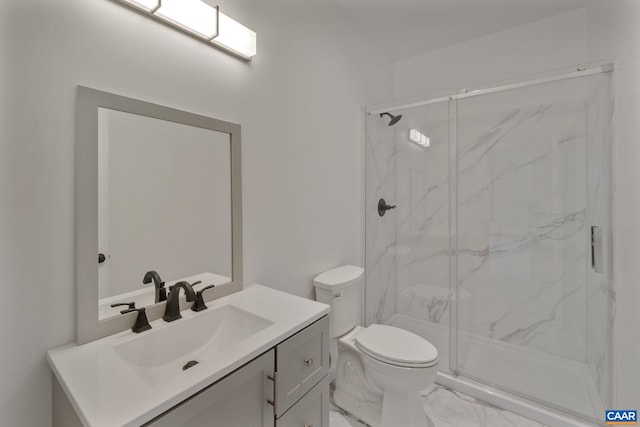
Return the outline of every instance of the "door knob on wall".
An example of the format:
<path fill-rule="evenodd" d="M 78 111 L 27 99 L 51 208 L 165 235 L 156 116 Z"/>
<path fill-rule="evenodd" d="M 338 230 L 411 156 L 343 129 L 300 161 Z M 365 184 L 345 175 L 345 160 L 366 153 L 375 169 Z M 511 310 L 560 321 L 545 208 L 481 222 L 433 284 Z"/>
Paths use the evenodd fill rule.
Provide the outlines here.
<path fill-rule="evenodd" d="M 385 200 L 381 198 L 378 203 L 378 213 L 380 217 L 384 216 L 387 210 L 395 209 L 398 206 L 394 205 L 388 205 L 385 201 Z"/>

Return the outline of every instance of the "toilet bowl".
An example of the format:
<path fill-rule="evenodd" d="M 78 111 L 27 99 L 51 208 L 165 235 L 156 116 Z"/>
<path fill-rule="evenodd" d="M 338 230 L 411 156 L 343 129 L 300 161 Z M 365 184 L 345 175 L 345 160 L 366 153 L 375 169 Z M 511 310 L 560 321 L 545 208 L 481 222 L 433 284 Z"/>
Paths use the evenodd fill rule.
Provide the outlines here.
<path fill-rule="evenodd" d="M 410 332 L 390 326 L 374 324 L 367 327 L 358 326 L 361 314 L 361 289 L 362 267 L 342 266 L 319 275 L 314 281 L 317 300 L 331 305 L 330 330 L 331 375 L 335 382 L 333 397 L 335 404 L 359 419 L 374 427 L 423 427 L 432 425 L 424 411 L 420 393 L 433 383 L 437 371 L 438 357 L 437 349 L 426 340 Z"/>

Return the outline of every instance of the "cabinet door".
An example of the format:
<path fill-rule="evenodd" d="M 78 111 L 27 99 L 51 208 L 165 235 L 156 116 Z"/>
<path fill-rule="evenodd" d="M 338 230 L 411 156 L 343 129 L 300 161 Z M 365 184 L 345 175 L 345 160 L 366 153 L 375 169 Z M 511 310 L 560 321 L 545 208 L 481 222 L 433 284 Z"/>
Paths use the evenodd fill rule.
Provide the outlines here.
<path fill-rule="evenodd" d="M 329 380 L 326 376 L 324 380 L 313 388 L 280 418 L 276 420 L 276 427 L 329 427 Z"/>
<path fill-rule="evenodd" d="M 329 320 L 326 316 L 316 322 L 277 346 L 277 359 L 276 366 L 277 374 L 275 415 L 279 417 L 321 380 L 328 373 L 329 363 Z"/>
<path fill-rule="evenodd" d="M 210 426 L 223 427 L 274 427 L 273 408 L 266 402 L 272 398 L 272 382 L 267 379 L 267 375 L 272 375 L 274 367 L 274 349 L 270 351 L 242 367 L 225 378 L 180 404 L 165 414 L 145 425 L 156 427 L 206 427 Z"/>

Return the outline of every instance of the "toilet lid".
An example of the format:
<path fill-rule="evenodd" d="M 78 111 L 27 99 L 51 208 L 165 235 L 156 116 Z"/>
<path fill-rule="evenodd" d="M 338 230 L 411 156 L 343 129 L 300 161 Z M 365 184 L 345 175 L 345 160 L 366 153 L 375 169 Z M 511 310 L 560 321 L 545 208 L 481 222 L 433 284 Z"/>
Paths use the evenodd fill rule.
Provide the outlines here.
<path fill-rule="evenodd" d="M 361 333 L 355 337 L 356 344 L 361 350 L 374 358 L 394 365 L 403 366 L 424 367 L 433 365 L 437 362 L 438 354 L 437 350 L 431 343 L 417 335 L 405 330 L 390 326 L 375 324 L 368 327 Z"/>

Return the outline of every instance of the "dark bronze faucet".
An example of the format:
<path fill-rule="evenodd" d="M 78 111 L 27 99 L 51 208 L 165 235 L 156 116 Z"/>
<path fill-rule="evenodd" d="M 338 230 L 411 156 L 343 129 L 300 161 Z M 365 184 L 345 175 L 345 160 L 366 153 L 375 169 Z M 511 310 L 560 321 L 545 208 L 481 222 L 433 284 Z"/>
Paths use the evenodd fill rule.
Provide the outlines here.
<path fill-rule="evenodd" d="M 165 313 L 163 317 L 163 320 L 170 322 L 181 318 L 179 303 L 179 297 L 180 289 L 183 289 L 185 293 L 187 302 L 194 302 L 196 295 L 191 285 L 185 281 L 180 281 L 171 287 L 167 299 Z"/>
<path fill-rule="evenodd" d="M 196 293 L 196 301 L 192 306 L 192 311 L 198 312 L 204 310 L 208 308 L 205 303 L 204 300 L 203 296 L 203 292 L 216 286 L 213 284 L 205 287 L 200 290 Z"/>
<path fill-rule="evenodd" d="M 165 284 L 161 279 L 159 275 L 156 271 L 148 271 L 145 275 L 143 279 L 143 284 L 150 284 L 153 280 L 155 288 L 155 304 L 167 300 L 166 290 L 164 286 Z"/>
<path fill-rule="evenodd" d="M 135 308 L 135 302 L 131 302 L 129 303 L 121 303 L 111 304 L 111 307 L 124 306 L 128 306 L 128 309 L 120 311 L 121 314 L 125 314 L 134 311 L 138 313 L 136 320 L 131 330 L 135 333 L 139 333 L 148 330 L 152 328 L 149 323 L 146 315 L 144 307 L 140 308 Z"/>

